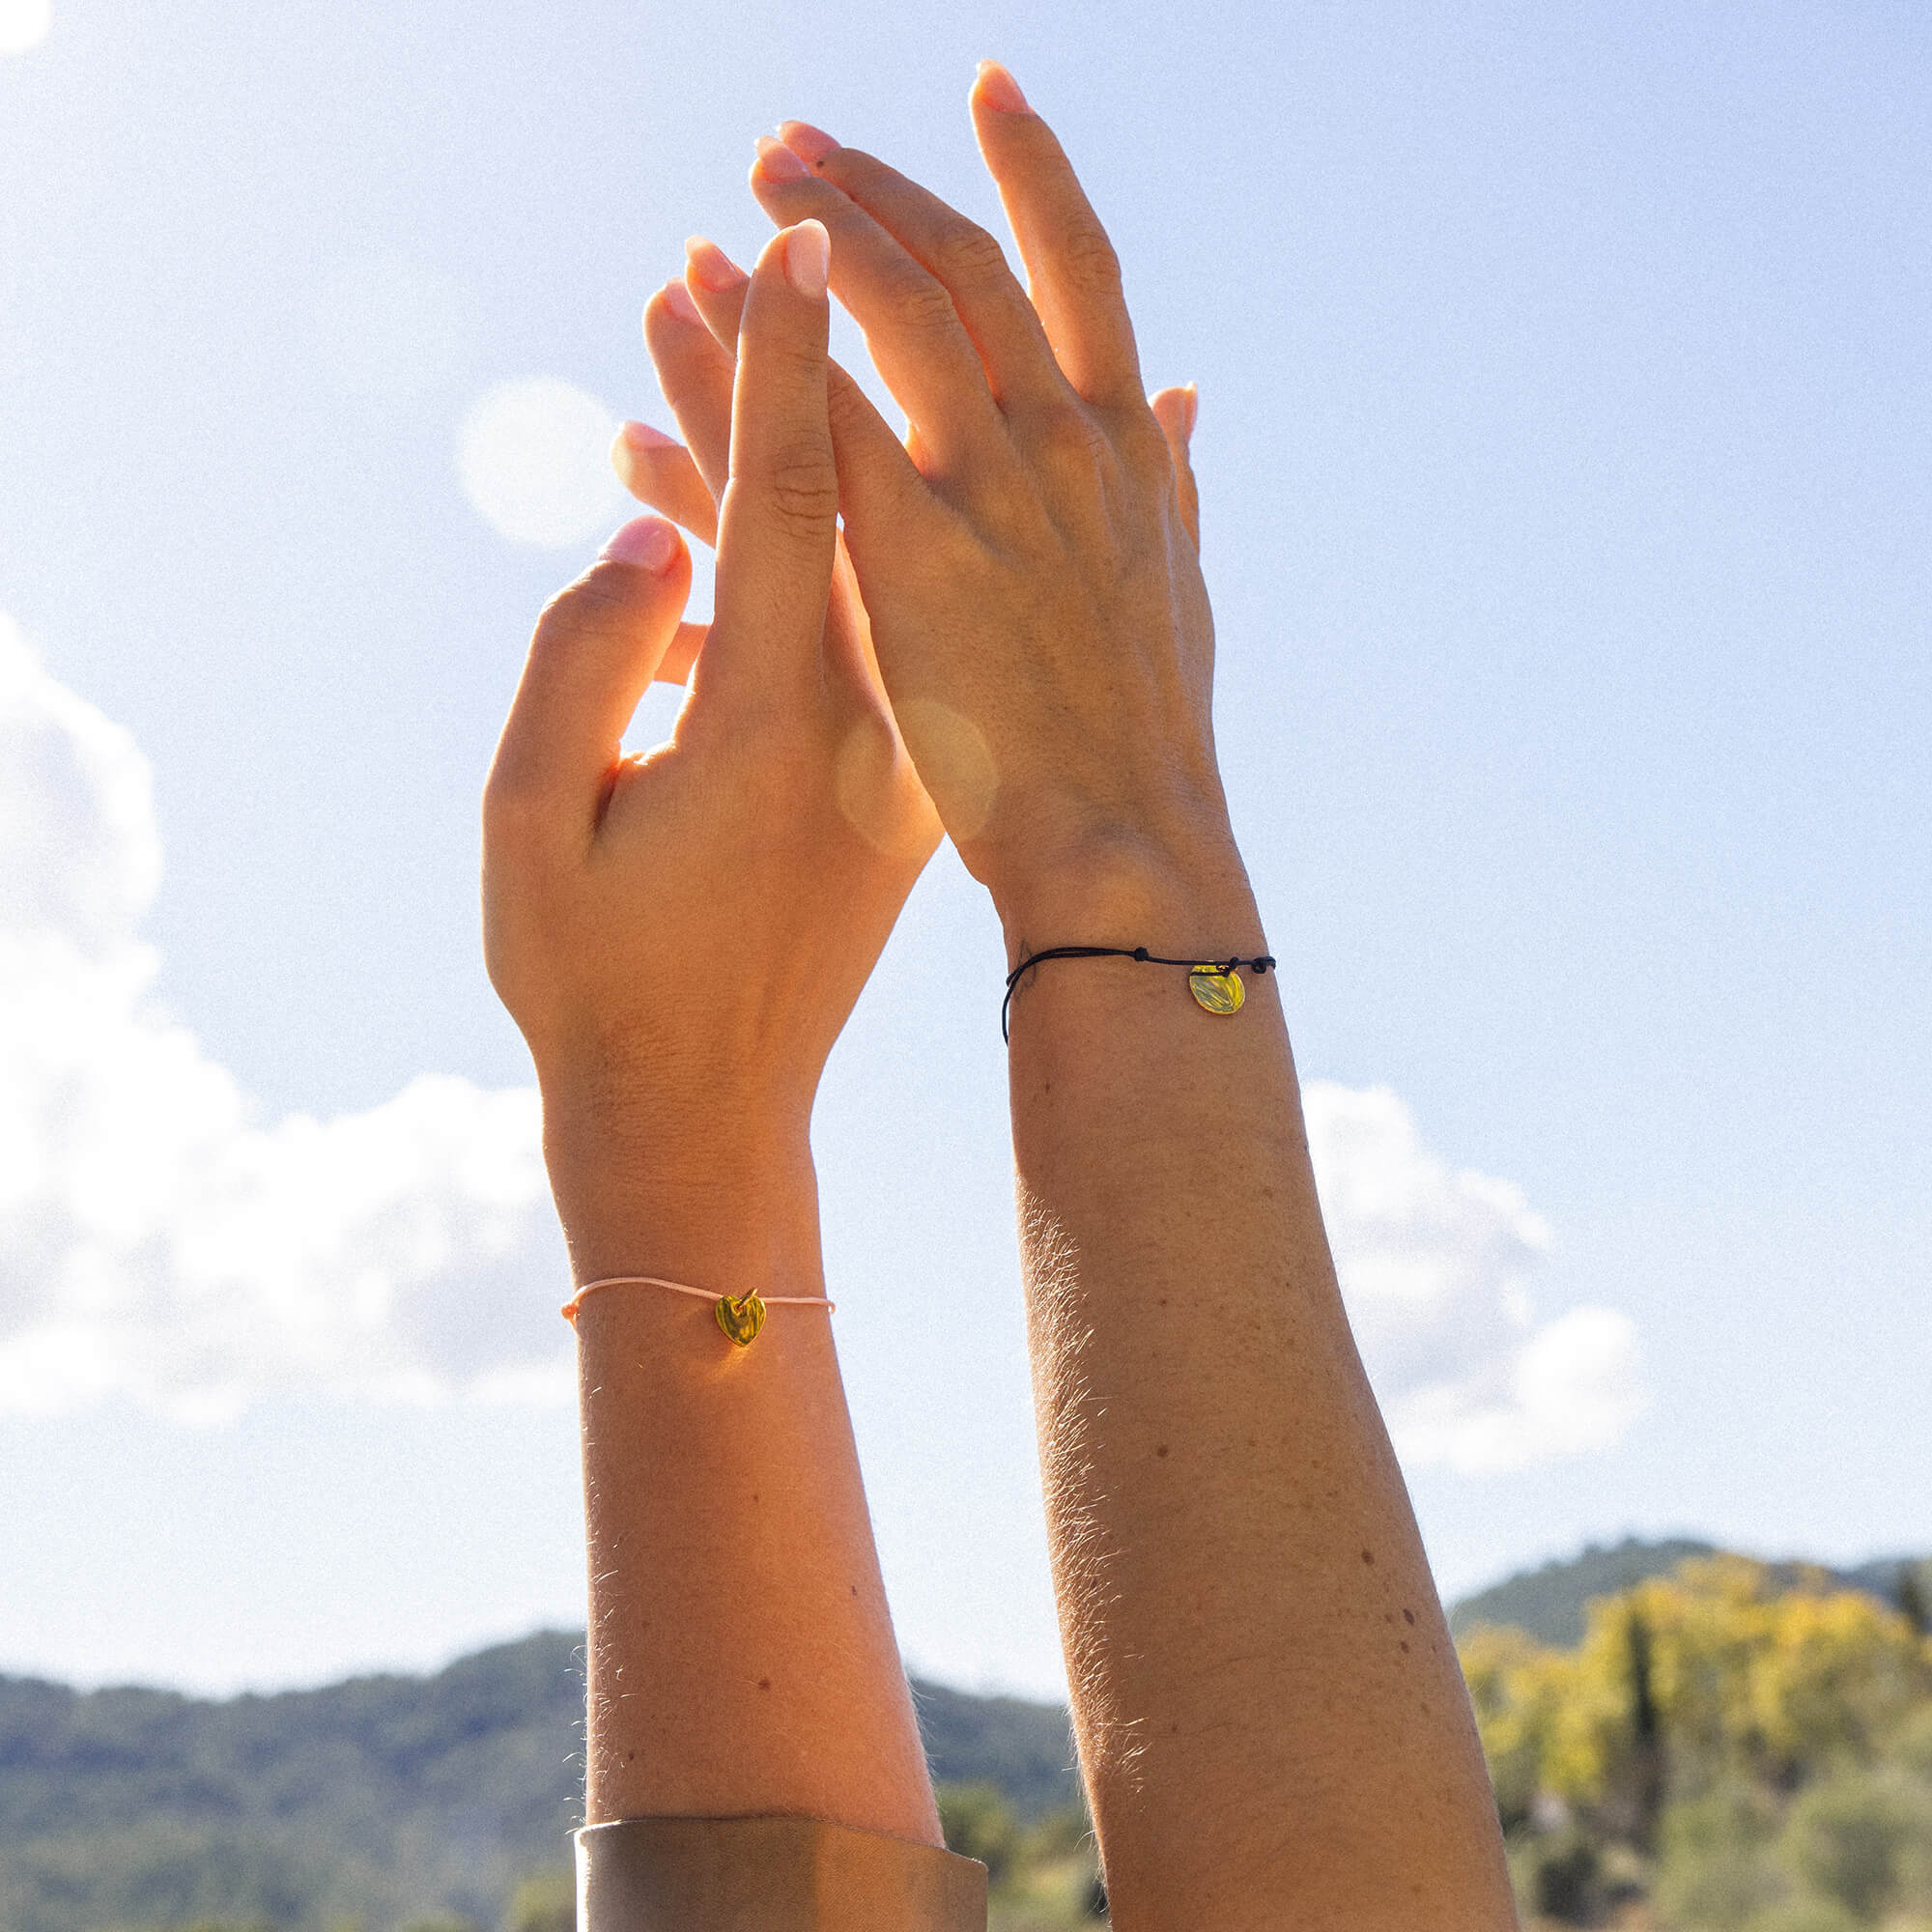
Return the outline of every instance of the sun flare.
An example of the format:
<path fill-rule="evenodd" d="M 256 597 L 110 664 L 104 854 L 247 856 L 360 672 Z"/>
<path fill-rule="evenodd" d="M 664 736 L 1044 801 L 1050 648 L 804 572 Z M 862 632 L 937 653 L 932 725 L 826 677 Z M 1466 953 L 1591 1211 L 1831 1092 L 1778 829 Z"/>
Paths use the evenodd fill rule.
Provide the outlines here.
<path fill-rule="evenodd" d="M 23 53 L 41 44 L 47 37 L 51 23 L 51 0 L 0 0 L 0 56 Z"/>

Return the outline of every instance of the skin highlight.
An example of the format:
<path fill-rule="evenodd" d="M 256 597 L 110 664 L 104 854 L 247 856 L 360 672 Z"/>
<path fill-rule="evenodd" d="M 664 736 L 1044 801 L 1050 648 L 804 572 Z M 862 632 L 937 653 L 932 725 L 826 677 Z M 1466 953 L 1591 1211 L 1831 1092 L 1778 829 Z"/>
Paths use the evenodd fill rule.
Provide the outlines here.
<path fill-rule="evenodd" d="M 1213 623 L 1201 569 L 1191 387 L 1146 395 L 1117 256 L 1055 138 L 1003 68 L 985 67 L 970 105 L 1028 277 L 1023 287 L 996 240 L 884 163 L 800 121 L 760 141 L 751 187 L 782 231 L 749 277 L 705 242 L 645 312 L 646 340 L 685 442 L 627 426 L 612 460 L 635 494 L 719 550 L 718 616 L 708 630 L 681 622 L 690 570 L 681 546 L 656 570 L 636 525 L 545 613 L 486 799 L 486 924 L 492 976 L 530 1043 L 545 1099 L 546 1151 L 578 1280 L 643 1271 L 732 1292 L 822 1293 L 809 1114 L 824 1061 L 942 824 L 991 896 L 1012 960 L 1065 943 L 1213 959 L 1268 951 L 1213 753 Z M 1113 958 L 1045 963 L 1014 990 L 1010 1068 L 1016 1183 L 1042 1477 L 1079 1749 L 1120 1932 L 1296 1927 L 1488 1932 L 1516 1923 L 1474 1724 L 1399 1471 L 1347 1325 L 1316 1196 L 1278 978 L 1247 979 L 1239 1014 L 1204 1013 L 1174 972 Z M 579 1321 L 591 1579 L 590 1817 L 793 1813 L 937 1844 L 937 1824 L 874 1556 L 829 1323 L 820 1310 L 778 1309 L 751 1351 L 731 1354 L 697 1299 L 615 1289 L 587 1300 Z M 826 355 L 821 229 L 831 282 L 909 422 L 902 439 Z M 670 746 L 639 762 L 617 745 L 645 683 L 689 674 L 692 690 Z M 688 963 L 728 949 L 734 967 L 715 999 L 688 999 Z"/>

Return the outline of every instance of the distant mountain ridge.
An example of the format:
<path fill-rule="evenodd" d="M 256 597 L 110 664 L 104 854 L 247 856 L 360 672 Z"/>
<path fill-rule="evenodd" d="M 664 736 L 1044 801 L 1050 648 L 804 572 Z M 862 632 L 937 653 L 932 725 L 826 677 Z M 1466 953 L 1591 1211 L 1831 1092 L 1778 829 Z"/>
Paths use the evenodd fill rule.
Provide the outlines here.
<path fill-rule="evenodd" d="M 384 1928 L 441 1912 L 495 1927 L 520 1879 L 568 1864 L 568 1833 L 582 1819 L 582 1636 L 552 1631 L 469 1656 L 428 1677 L 366 1676 L 313 1690 L 214 1701 L 143 1688 L 77 1691 L 41 1680 L 0 1677 L 0 1927 L 7 1932 L 95 1932 L 101 1927 L 182 1925 L 200 1919 L 267 1920 L 288 1932 L 351 1922 Z M 935 1778 L 943 1782 L 993 1781 L 1027 1816 L 1077 1799 L 1065 1708 L 1009 1697 L 982 1697 L 915 1681 L 915 1700 Z"/>
<path fill-rule="evenodd" d="M 215 1701 L 142 1688 L 81 1692 L 41 1680 L 0 1677 L 0 1927 L 6 1932 L 103 1932 L 103 1928 L 180 1926 L 205 1919 L 271 1923 L 281 1932 L 325 1932 L 350 1922 L 380 1932 L 438 1913 L 495 1927 L 520 1879 L 568 1865 L 568 1833 L 582 1815 L 582 1636 L 550 1631 L 469 1656 L 429 1676 L 366 1676 L 313 1690 Z M 915 1701 L 935 1779 L 947 1783 L 992 1782 L 1027 1816 L 1078 1801 L 1066 1711 L 1061 1705 L 976 1695 L 915 1680 Z M 1553 1645 L 1580 1638 L 1587 1602 L 1716 1551 L 1706 1541 L 1627 1541 L 1520 1574 L 1455 1605 L 1450 1621 L 1459 1633 L 1480 1622 L 1514 1624 Z M 1884 1558 L 1829 1577 L 1896 1604 L 1909 1559 Z M 1932 1597 L 1932 1561 L 1916 1569 Z"/>
<path fill-rule="evenodd" d="M 1701 1540 L 1681 1538 L 1649 1541 L 1630 1537 L 1613 1546 L 1589 1545 L 1576 1557 L 1556 1560 L 1511 1577 L 1450 1606 L 1451 1633 L 1458 1635 L 1479 1624 L 1512 1625 L 1549 1644 L 1569 1649 L 1583 1638 L 1588 1602 L 1674 1572 L 1685 1559 L 1719 1554 L 1719 1546 Z M 1795 1587 L 1804 1577 L 1822 1574 L 1838 1587 L 1861 1591 L 1896 1608 L 1901 1606 L 1901 1588 L 1907 1572 L 1918 1570 L 1927 1588 L 1932 1588 L 1932 1558 L 1880 1557 L 1847 1570 L 1797 1561 L 1773 1562 L 1768 1566 Z"/>

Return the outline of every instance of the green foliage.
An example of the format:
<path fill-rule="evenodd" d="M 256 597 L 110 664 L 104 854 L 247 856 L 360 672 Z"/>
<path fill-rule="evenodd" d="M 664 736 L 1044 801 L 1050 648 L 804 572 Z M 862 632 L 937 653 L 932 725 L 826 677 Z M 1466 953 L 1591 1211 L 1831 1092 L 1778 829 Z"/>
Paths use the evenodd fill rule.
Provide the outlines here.
<path fill-rule="evenodd" d="M 504 1932 L 577 1932 L 575 1871 L 567 1867 L 526 1879 L 514 1892 L 503 1922 Z"/>
<path fill-rule="evenodd" d="M 1021 1821 L 1081 1803 L 1068 1718 L 1065 1707 L 1009 1697 L 979 1697 L 915 1679 L 912 1688 L 921 1731 L 936 1784 L 990 1783 L 998 1786 Z"/>
<path fill-rule="evenodd" d="M 1777 1821 L 1775 1804 L 1754 1788 L 1732 1785 L 1670 1806 L 1663 1814 L 1656 1895 L 1667 1925 L 1705 1928 L 1710 1932 L 1755 1932 L 1760 1916 L 1785 1898 L 1789 1889 L 1774 1854 Z"/>
<path fill-rule="evenodd" d="M 1711 1544 L 1686 1539 L 1646 1542 L 1631 1537 L 1614 1546 L 1587 1546 L 1578 1557 L 1551 1562 L 1458 1602 L 1450 1610 L 1451 1633 L 1459 1639 L 1481 1625 L 1517 1629 L 1544 1643 L 1569 1647 L 1582 1640 L 1588 1605 L 1596 1599 L 1619 1593 L 1652 1577 L 1673 1574 L 1686 1559 L 1718 1553 Z"/>
<path fill-rule="evenodd" d="M 1921 1562 L 1901 1564 L 1896 1592 L 1897 1603 L 1901 1613 L 1921 1636 L 1932 1634 L 1932 1577 L 1928 1577 L 1932 1563 Z"/>
<path fill-rule="evenodd" d="M 1896 1756 L 1902 1767 L 1932 1783 L 1932 1703 L 1927 1708 L 1916 1714 L 1901 1729 L 1897 1742 Z"/>
<path fill-rule="evenodd" d="M 162 1928 L 156 1928 L 156 1932 L 277 1932 L 276 1928 L 270 1920 L 258 1919 L 243 1922 L 225 1919 L 209 1919 L 203 1918 L 186 1925 Z M 360 1928 L 351 1928 L 351 1932 L 360 1932 Z"/>
<path fill-rule="evenodd" d="M 1883 1773 L 1848 1772 L 1807 1789 L 1793 1804 L 1780 1846 L 1787 1861 L 1801 1881 L 1817 1895 L 1836 1901 L 1861 1923 L 1874 1923 L 1904 1895 L 1908 1884 L 1932 1854 L 1932 1791 L 1913 1780 Z"/>
<path fill-rule="evenodd" d="M 1458 1642 L 1480 1625 L 1517 1628 L 1542 1643 L 1573 1648 L 1582 1640 L 1592 1602 L 1627 1593 L 1645 1581 L 1676 1576 L 1686 1562 L 1720 1555 L 1714 1545 L 1685 1538 L 1650 1542 L 1629 1537 L 1615 1546 L 1588 1546 L 1579 1555 L 1519 1574 L 1449 1606 L 1450 1627 Z M 1932 1594 L 1932 1556 L 1920 1561 L 1892 1558 L 1876 1560 L 1848 1571 L 1830 1571 L 1798 1562 L 1755 1565 L 1770 1586 L 1778 1590 L 1814 1588 L 1821 1578 L 1835 1590 L 1855 1590 L 1902 1611 L 1915 1585 L 1922 1598 Z"/>
<path fill-rule="evenodd" d="M 1105 1892 L 1099 1877 L 1091 1824 L 1083 1804 L 1071 1804 L 1047 1813 L 1021 1829 L 990 1896 L 990 1932 L 1088 1932 L 1106 1919 Z M 942 1815 L 950 1808 L 951 1793 L 942 1793 Z"/>
<path fill-rule="evenodd" d="M 1048 1812 L 1037 1820 L 1024 1833 L 1021 1854 L 1024 1859 L 1035 1863 L 1059 1861 L 1070 1858 L 1091 1857 L 1093 1850 L 1093 1826 L 1083 1804 L 1076 1804 Z"/>
<path fill-rule="evenodd" d="M 0 1932 L 177 1932 L 200 1924 L 291 1932 L 385 1932 L 440 1918 L 489 1929 L 503 1926 L 528 1874 L 557 1869 L 582 1812 L 582 1636 L 551 1632 L 471 1656 L 430 1677 L 370 1676 L 309 1691 L 212 1701 L 127 1688 L 81 1694 L 57 1684 L 0 1677 Z M 1020 1822 L 1054 1814 L 1078 1798 L 1065 1708 L 915 1685 L 915 1699 L 936 1777 L 998 1785 Z M 554 1932 L 541 1915 L 524 1932 Z"/>
<path fill-rule="evenodd" d="M 1772 1908 L 1751 1920 L 1747 1932 L 1862 1932 L 1861 1922 L 1836 1902 L 1829 1899 L 1814 1897 L 1791 1900 Z"/>
<path fill-rule="evenodd" d="M 1567 1924 L 1587 1924 L 1596 1918 L 1601 1901 L 1602 1853 L 1588 1833 L 1573 1827 L 1519 1840 L 1511 1860 L 1512 1876 L 1520 1903 L 1527 1912 Z"/>
<path fill-rule="evenodd" d="M 1518 1631 L 1474 1629 L 1463 1640 L 1463 1664 L 1508 1836 L 1512 1870 L 1524 1910 L 1544 1925 L 1609 1923 L 1620 1901 L 1646 1894 L 1656 1932 L 1843 1932 L 1847 1926 L 1932 1932 L 1932 1644 L 1878 1588 L 1840 1589 L 1830 1573 L 1722 1556 L 1688 1560 L 1673 1577 L 1651 1577 L 1591 1605 L 1581 1644 L 1560 1652 Z"/>
<path fill-rule="evenodd" d="M 80 1695 L 60 1686 L 0 1679 L 0 1924 L 10 1932 L 94 1932 L 100 1926 L 267 1921 L 282 1932 L 318 1932 L 342 1921 L 384 1932 L 433 1914 L 494 1926 L 519 1877 L 554 1861 L 581 1811 L 582 1642 L 554 1633 L 469 1657 L 429 1679 L 371 1677 L 298 1693 L 213 1702 L 132 1689 Z"/>
<path fill-rule="evenodd" d="M 1010 1806 L 998 1787 L 988 1782 L 941 1786 L 936 1793 L 939 1815 L 947 1848 L 986 1865 L 989 1888 L 997 1889 L 1005 1882 L 1020 1847 L 1020 1831 Z"/>
<path fill-rule="evenodd" d="M 1544 1924 L 1644 1924 L 1659 1932 L 1932 1932 L 1932 1651 L 1912 1594 L 1932 1573 L 1891 1558 L 1847 1576 L 1697 1552 L 1702 1547 L 1627 1544 L 1475 1599 L 1510 1622 L 1575 1620 L 1572 1648 L 1556 1648 L 1520 1628 L 1474 1627 L 1459 1613 L 1462 1652 L 1523 1907 Z M 566 1836 L 581 1804 L 582 1640 L 554 1633 L 467 1659 L 432 1679 L 367 1678 L 306 1692 L 215 1703 L 129 1689 L 79 1695 L 59 1686 L 0 1678 L 0 1932 L 575 1932 Z M 993 1932 L 1090 1932 L 1106 1909 L 1063 1708 L 913 1687 L 950 1843 L 989 1864 Z"/>

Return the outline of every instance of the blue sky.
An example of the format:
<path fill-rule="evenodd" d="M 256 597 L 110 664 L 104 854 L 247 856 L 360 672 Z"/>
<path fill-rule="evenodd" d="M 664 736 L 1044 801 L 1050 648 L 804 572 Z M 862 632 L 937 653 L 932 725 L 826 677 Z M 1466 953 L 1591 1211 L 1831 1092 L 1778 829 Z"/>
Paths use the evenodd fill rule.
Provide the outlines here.
<path fill-rule="evenodd" d="M 1932 1543 L 1923 1421 L 1932 1378 L 1928 576 L 1932 22 L 1910 5 L 1350 6 L 311 6 L 53 0 L 43 40 L 0 56 L 0 611 L 19 629 L 0 653 L 0 991 L 3 1067 L 0 1182 L 0 1667 L 230 1687 L 428 1660 L 582 1611 L 573 1418 L 558 1394 L 560 1275 L 528 1159 L 527 1061 L 482 977 L 475 920 L 475 797 L 534 611 L 623 512 L 582 447 L 615 414 L 663 422 L 637 315 L 696 229 L 748 255 L 765 227 L 743 184 L 753 136 L 794 113 L 884 154 L 991 222 L 962 101 L 978 57 L 1005 58 L 1065 136 L 1122 248 L 1151 382 L 1195 381 L 1224 765 L 1286 989 L 1347 1278 L 1445 1588 L 1623 1530 L 1694 1530 L 1762 1550 L 1847 1557 Z M 979 891 L 941 854 L 834 1060 L 816 1131 L 842 1347 L 901 1636 L 914 1662 L 958 1681 L 1048 1690 L 1056 1680 L 1009 1222 L 997 933 Z M 558 543 L 505 535 L 503 493 L 523 491 Z M 0 0 L 0 47 L 37 38 L 33 7 Z M 502 403 L 568 395 L 534 430 Z"/>

